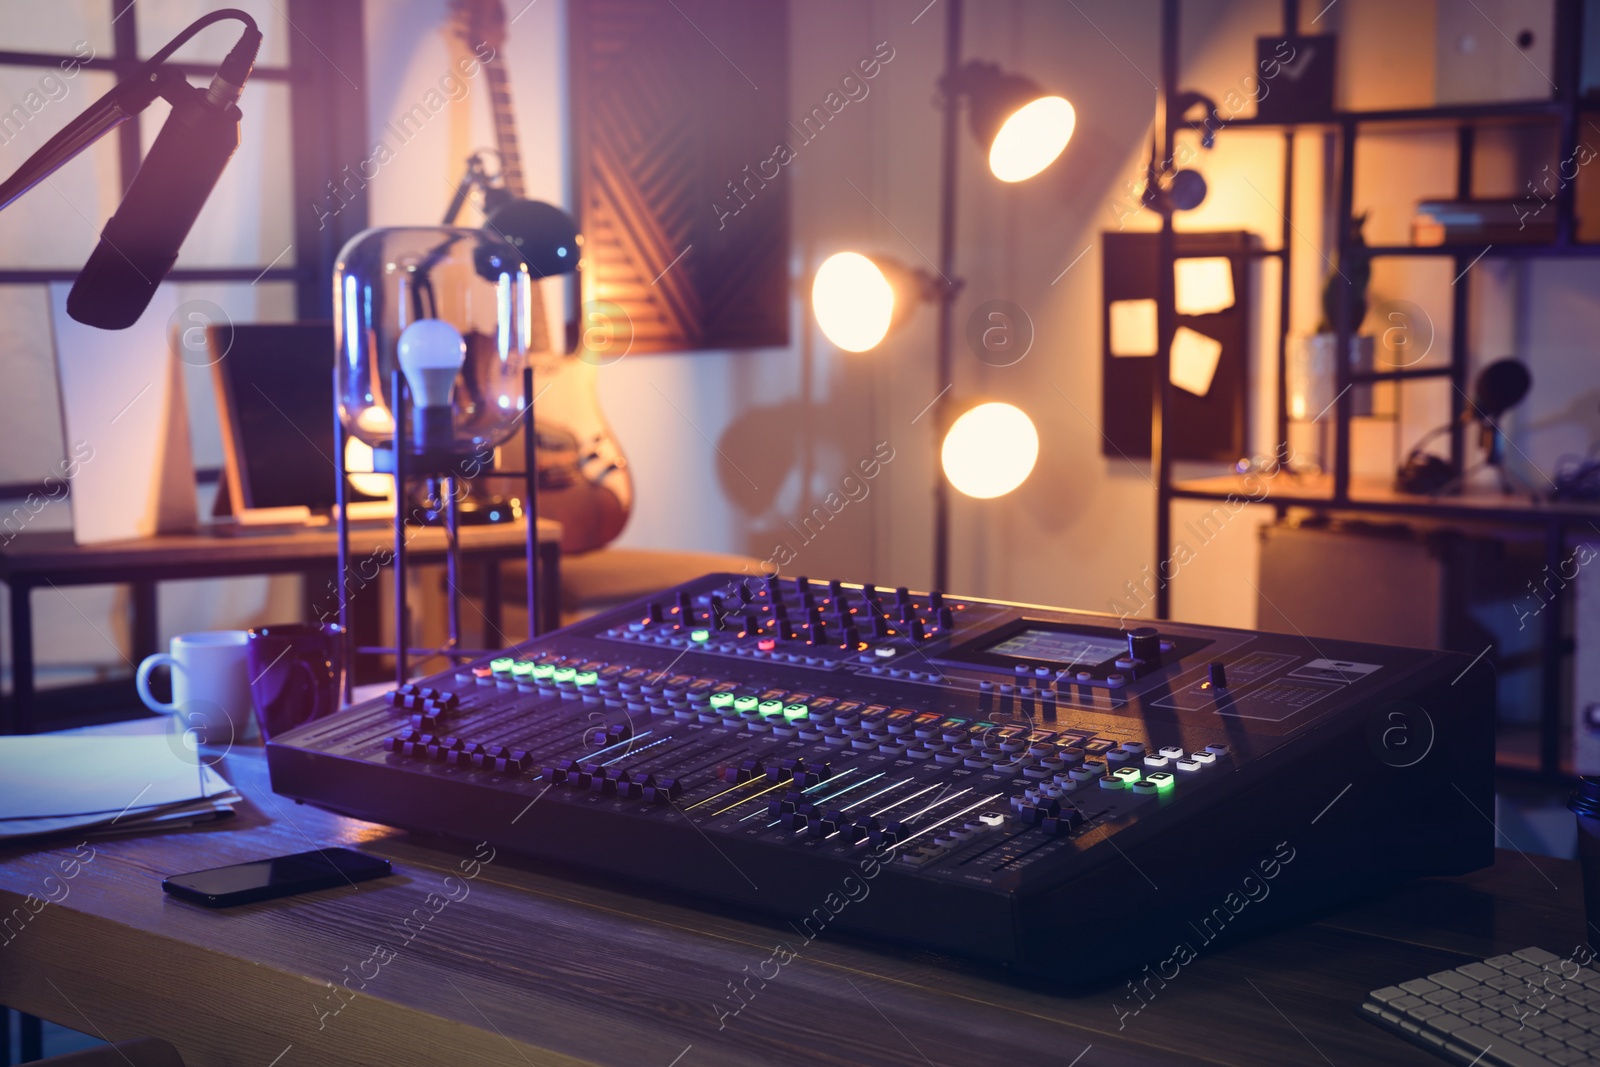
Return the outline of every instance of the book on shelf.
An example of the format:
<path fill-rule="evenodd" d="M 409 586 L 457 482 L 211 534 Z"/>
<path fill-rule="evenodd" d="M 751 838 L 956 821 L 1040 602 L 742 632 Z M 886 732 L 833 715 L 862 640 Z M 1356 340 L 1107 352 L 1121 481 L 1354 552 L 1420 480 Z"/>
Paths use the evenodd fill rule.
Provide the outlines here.
<path fill-rule="evenodd" d="M 1412 224 L 1412 244 L 1423 248 L 1451 244 L 1539 244 L 1553 242 L 1556 232 L 1556 210 L 1553 204 L 1530 197 L 1512 199 L 1477 199 L 1427 200 L 1419 202 Z"/>

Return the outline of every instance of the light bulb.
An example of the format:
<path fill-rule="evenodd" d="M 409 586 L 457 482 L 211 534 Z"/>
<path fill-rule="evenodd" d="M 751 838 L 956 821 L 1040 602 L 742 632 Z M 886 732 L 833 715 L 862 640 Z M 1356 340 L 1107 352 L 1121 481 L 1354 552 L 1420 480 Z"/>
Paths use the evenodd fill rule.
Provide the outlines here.
<path fill-rule="evenodd" d="M 447 408 L 451 406 L 455 382 L 465 361 L 466 350 L 462 335 L 447 322 L 437 319 L 421 319 L 406 327 L 398 340 L 398 361 L 411 391 L 415 405 L 419 408 Z"/>
<path fill-rule="evenodd" d="M 830 257 L 819 267 L 813 284 L 812 305 L 819 326 L 830 342 L 849 352 L 864 352 L 878 345 L 887 333 L 893 318 L 895 299 L 893 288 L 884 273 L 871 259 L 854 252 L 841 252 Z"/>
<path fill-rule="evenodd" d="M 412 423 L 413 443 L 418 453 L 424 455 L 449 451 L 454 439 L 452 399 L 455 381 L 465 361 L 466 348 L 461 334 L 450 324 L 438 319 L 420 319 L 403 329 L 398 342 L 398 362 L 409 386 L 416 410 Z"/>
<path fill-rule="evenodd" d="M 951 426 L 942 444 L 941 459 L 945 475 L 957 490 L 969 496 L 984 499 L 1001 496 L 1017 488 L 1028 477 L 1036 462 L 1039 450 L 1039 438 L 1031 419 L 1015 405 L 990 401 L 964 412 Z"/>
<path fill-rule="evenodd" d="M 989 165 L 994 176 L 1005 182 L 1018 182 L 1038 174 L 1059 156 L 1066 146 L 1075 129 L 1075 108 L 1061 96 L 1046 96 L 1024 105 L 1007 117 L 994 137 L 989 156 Z"/>

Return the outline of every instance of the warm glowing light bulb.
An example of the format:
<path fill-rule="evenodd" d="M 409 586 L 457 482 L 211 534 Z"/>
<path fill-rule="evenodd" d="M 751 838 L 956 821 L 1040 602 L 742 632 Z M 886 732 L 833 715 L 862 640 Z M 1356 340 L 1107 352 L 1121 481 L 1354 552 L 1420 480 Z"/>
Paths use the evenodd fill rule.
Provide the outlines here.
<path fill-rule="evenodd" d="M 868 258 L 853 252 L 841 252 L 830 257 L 822 263 L 815 276 L 812 294 L 813 311 L 819 326 L 830 342 L 842 349 L 852 352 L 865 352 L 881 342 L 889 330 L 894 310 L 895 298 L 893 290 L 882 270 Z"/>
<path fill-rule="evenodd" d="M 947 478 L 958 491 L 975 498 L 986 499 L 1005 495 L 1020 486 L 1035 466 L 1039 450 L 1039 438 L 1032 420 L 1016 406 L 1000 402 L 979 404 L 958 417 L 945 436 L 941 454 L 942 467 Z"/>
<path fill-rule="evenodd" d="M 451 405 L 455 381 L 465 361 L 466 350 L 462 335 L 447 322 L 437 319 L 420 319 L 405 328 L 398 339 L 398 361 L 409 386 L 416 406 L 420 408 L 447 408 Z"/>
<path fill-rule="evenodd" d="M 1032 101 L 1011 114 L 1000 127 L 991 145 L 989 165 L 994 176 L 1005 182 L 1018 182 L 1038 174 L 1059 156 L 1071 138 L 1075 128 L 1075 108 L 1061 96 L 1047 96 Z"/>

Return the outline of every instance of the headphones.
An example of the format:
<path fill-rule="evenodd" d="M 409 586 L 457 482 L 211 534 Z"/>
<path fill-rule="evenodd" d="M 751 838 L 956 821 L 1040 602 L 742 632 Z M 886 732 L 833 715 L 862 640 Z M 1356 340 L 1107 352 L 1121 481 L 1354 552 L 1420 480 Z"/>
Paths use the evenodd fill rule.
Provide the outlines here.
<path fill-rule="evenodd" d="M 1163 168 L 1158 168 L 1156 157 L 1156 140 L 1152 134 L 1147 186 L 1148 205 L 1163 213 L 1196 209 L 1204 200 L 1209 189 L 1203 175 L 1197 170 L 1186 168 L 1174 170 L 1162 182 Z M 1216 130 L 1220 123 L 1212 124 L 1217 111 L 1215 102 L 1203 94 L 1190 91 L 1178 95 L 1173 107 L 1180 120 L 1199 104 L 1205 109 L 1201 118 L 1187 120 L 1188 125 L 1199 132 L 1201 147 L 1208 151 L 1214 147 Z"/>
<path fill-rule="evenodd" d="M 1397 472 L 1395 485 L 1398 490 L 1406 493 L 1433 496 L 1439 494 L 1449 486 L 1454 479 L 1450 465 L 1445 459 L 1424 450 L 1420 445 L 1411 451 Z"/>

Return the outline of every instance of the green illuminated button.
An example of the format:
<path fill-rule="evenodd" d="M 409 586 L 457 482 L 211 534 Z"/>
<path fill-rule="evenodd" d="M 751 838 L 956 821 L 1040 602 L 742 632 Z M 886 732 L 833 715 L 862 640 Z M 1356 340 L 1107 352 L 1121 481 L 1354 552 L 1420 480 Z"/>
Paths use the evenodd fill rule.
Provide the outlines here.
<path fill-rule="evenodd" d="M 708 630 L 704 629 L 697 629 L 690 632 L 690 640 L 694 642 L 701 643 L 708 641 L 710 635 Z"/>
<path fill-rule="evenodd" d="M 783 715 L 787 720 L 792 721 L 806 719 L 809 714 L 809 709 L 807 705 L 801 704 L 791 704 L 783 708 Z"/>
<path fill-rule="evenodd" d="M 1117 769 L 1111 773 L 1115 776 L 1121 779 L 1126 783 L 1130 783 L 1140 781 L 1141 773 L 1138 768 L 1125 766 Z"/>
<path fill-rule="evenodd" d="M 490 665 L 491 671 L 497 674 L 502 674 L 511 672 L 516 661 L 511 657 L 499 657 L 492 660 Z"/>
<path fill-rule="evenodd" d="M 597 684 L 598 680 L 598 673 L 594 671 L 584 671 L 576 674 L 574 681 L 579 686 L 588 686 Z"/>
<path fill-rule="evenodd" d="M 739 712 L 754 711 L 758 709 L 758 699 L 753 696 L 737 696 L 734 701 L 734 709 Z"/>
<path fill-rule="evenodd" d="M 766 700 L 759 703 L 757 709 L 760 714 L 765 717 L 775 716 L 783 713 L 784 706 L 781 701 L 775 700 Z"/>
<path fill-rule="evenodd" d="M 553 665 L 547 664 L 534 664 L 532 668 L 532 676 L 537 681 L 551 679 L 555 672 Z"/>
<path fill-rule="evenodd" d="M 1172 773 L 1167 771 L 1156 771 L 1146 775 L 1144 780 L 1154 784 L 1159 792 L 1163 793 L 1170 792 L 1174 787 L 1175 779 Z"/>
<path fill-rule="evenodd" d="M 530 679 L 533 671 L 534 665 L 531 661 L 517 661 L 512 664 L 511 671 L 512 675 L 519 681 Z"/>
<path fill-rule="evenodd" d="M 554 681 L 558 683 L 570 683 L 574 681 L 577 672 L 574 668 L 566 667 L 555 669 L 553 676 Z"/>
<path fill-rule="evenodd" d="M 720 709 L 732 706 L 735 700 L 733 693 L 723 692 L 712 694 L 709 701 L 710 705 L 714 708 Z"/>

